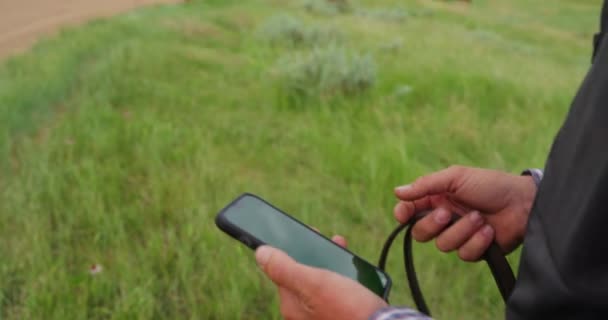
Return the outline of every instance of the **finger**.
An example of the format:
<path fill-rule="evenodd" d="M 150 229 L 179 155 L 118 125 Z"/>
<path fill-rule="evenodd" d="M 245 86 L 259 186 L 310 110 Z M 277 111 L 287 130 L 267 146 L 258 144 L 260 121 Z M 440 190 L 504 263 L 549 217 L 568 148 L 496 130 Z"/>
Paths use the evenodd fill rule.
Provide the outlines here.
<path fill-rule="evenodd" d="M 294 293 L 287 289 L 279 286 L 280 310 L 281 314 L 284 319 L 290 320 L 295 319 L 299 319 L 304 313 L 301 309 L 302 304 L 300 302 L 298 298 Z"/>
<path fill-rule="evenodd" d="M 431 198 L 424 198 L 414 201 L 399 201 L 396 205 L 394 209 L 394 215 L 397 220 L 401 223 L 405 223 L 409 221 L 415 214 L 421 211 L 431 209 L 432 205 L 430 199 Z"/>
<path fill-rule="evenodd" d="M 258 248 L 255 255 L 257 262 L 266 275 L 277 285 L 286 288 L 293 292 L 303 294 L 314 290 L 322 280 L 320 276 L 321 270 L 306 266 L 298 263 L 281 250 L 265 245 Z"/>
<path fill-rule="evenodd" d="M 335 235 L 332 237 L 332 241 L 340 246 L 344 248 L 347 248 L 348 244 L 346 239 L 343 237 L 339 235 Z"/>
<path fill-rule="evenodd" d="M 431 240 L 443 231 L 449 223 L 451 219 L 452 213 L 448 210 L 441 207 L 434 210 L 434 211 L 423 218 L 415 224 L 412 230 L 412 234 L 413 238 L 420 242 L 425 242 Z"/>
<path fill-rule="evenodd" d="M 484 253 L 489 247 L 493 241 L 495 232 L 493 228 L 489 225 L 485 225 L 470 238 L 458 251 L 458 255 L 462 260 L 467 261 L 476 261 L 480 259 Z"/>
<path fill-rule="evenodd" d="M 464 245 L 484 224 L 484 220 L 480 213 L 476 211 L 474 211 L 463 217 L 454 224 L 445 230 L 437 237 L 436 244 L 439 250 L 446 252 L 452 251 Z"/>
<path fill-rule="evenodd" d="M 455 190 L 455 185 L 459 177 L 463 176 L 464 167 L 457 166 L 453 166 L 448 168 L 419 178 L 412 184 L 398 187 L 395 189 L 395 193 L 398 198 L 405 201 L 409 201 L 419 199 L 425 196 L 430 195 L 448 192 Z"/>
<path fill-rule="evenodd" d="M 410 219 L 415 213 L 416 209 L 413 203 L 414 202 L 411 202 L 399 201 L 396 205 L 394 209 L 394 215 L 396 219 L 397 220 L 401 223 L 405 223 L 410 220 Z"/>

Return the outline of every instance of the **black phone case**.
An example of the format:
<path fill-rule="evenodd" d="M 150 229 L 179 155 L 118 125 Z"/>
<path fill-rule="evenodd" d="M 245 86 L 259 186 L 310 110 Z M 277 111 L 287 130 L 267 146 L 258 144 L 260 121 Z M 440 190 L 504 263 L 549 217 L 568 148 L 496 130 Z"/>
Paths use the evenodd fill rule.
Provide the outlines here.
<path fill-rule="evenodd" d="M 245 197 L 253 197 L 263 202 L 274 209 L 280 212 L 297 223 L 303 226 L 309 230 L 333 244 L 337 247 L 362 260 L 377 268 L 376 269 L 384 274 L 387 280 L 386 290 L 383 294 L 384 299 L 388 298 L 392 284 L 392 280 L 388 274 L 378 268 L 373 264 L 355 254 L 347 249 L 336 244 L 330 239 L 291 216 L 262 198 L 256 195 L 249 193 L 243 193 L 222 209 L 220 210 L 215 219 L 216 226 L 230 236 L 254 250 L 255 250 L 260 246 L 265 244 L 244 230 L 230 223 L 224 216 L 226 211 L 233 205 L 241 199 Z"/>

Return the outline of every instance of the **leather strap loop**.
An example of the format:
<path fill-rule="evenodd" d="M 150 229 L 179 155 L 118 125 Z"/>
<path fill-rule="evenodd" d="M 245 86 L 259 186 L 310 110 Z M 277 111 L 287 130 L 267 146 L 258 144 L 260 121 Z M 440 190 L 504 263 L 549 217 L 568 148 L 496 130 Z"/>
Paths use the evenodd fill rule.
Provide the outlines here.
<path fill-rule="evenodd" d="M 412 252 L 412 239 L 411 232 L 412 228 L 418 221 L 429 213 L 429 211 L 425 211 L 414 216 L 408 223 L 400 225 L 391 233 L 383 247 L 379 261 L 378 266 L 381 270 L 385 271 L 387 257 L 391 246 L 395 239 L 403 230 L 407 228 L 404 238 L 403 249 L 405 270 L 412 297 L 419 311 L 430 316 L 431 314 L 420 288 L 415 270 Z M 506 302 L 513 290 L 516 280 L 513 272 L 507 260 L 499 246 L 494 242 L 484 254 L 483 258 L 487 263 L 503 299 Z M 456 222 L 460 216 L 454 215 L 456 218 L 452 219 L 450 225 Z"/>

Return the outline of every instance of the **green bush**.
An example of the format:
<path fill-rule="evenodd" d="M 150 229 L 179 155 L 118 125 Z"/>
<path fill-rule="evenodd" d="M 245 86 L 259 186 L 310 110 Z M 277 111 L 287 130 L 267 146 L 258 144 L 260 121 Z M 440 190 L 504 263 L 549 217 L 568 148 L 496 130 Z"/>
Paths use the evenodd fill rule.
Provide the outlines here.
<path fill-rule="evenodd" d="M 330 27 L 306 24 L 294 17 L 286 14 L 282 14 L 271 17 L 262 25 L 258 28 L 257 33 L 261 39 L 273 45 L 283 45 L 292 47 L 303 46 L 317 46 L 326 45 L 330 43 L 337 42 L 340 38 L 339 33 L 334 29 Z"/>
<path fill-rule="evenodd" d="M 303 0 L 302 5 L 309 13 L 325 15 L 333 15 L 345 13 L 352 11 L 352 6 L 349 0 Z"/>
<path fill-rule="evenodd" d="M 316 48 L 310 52 L 293 54 L 280 60 L 277 67 L 281 87 L 286 96 L 292 100 L 300 100 L 304 98 L 325 98 L 337 96 L 352 96 L 360 94 L 371 88 L 376 80 L 376 67 L 372 56 L 355 53 L 348 53 L 345 48 L 334 46 L 323 48 Z"/>
<path fill-rule="evenodd" d="M 404 9 L 396 7 L 397 8 L 385 8 L 363 9 L 357 10 L 356 14 L 366 18 L 384 21 L 395 22 L 401 22 L 407 19 L 409 15 L 407 11 Z"/>

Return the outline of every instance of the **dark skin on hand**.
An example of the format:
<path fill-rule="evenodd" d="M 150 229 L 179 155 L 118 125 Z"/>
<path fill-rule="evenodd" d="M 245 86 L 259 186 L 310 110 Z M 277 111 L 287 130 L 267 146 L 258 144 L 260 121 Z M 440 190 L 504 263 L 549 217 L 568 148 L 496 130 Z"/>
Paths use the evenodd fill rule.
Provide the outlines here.
<path fill-rule="evenodd" d="M 460 258 L 466 261 L 477 261 L 495 239 L 505 254 L 510 252 L 521 244 L 536 191 L 535 185 L 531 177 L 514 175 L 494 170 L 453 166 L 419 178 L 411 184 L 398 187 L 394 191 L 398 201 L 394 210 L 395 218 L 403 224 L 418 212 L 432 210 L 430 214 L 418 222 L 412 231 L 415 240 L 425 242 L 435 239 L 438 248 L 445 252 L 457 250 Z M 387 306 L 385 301 L 355 281 L 330 271 L 314 268 L 300 264 L 278 249 L 262 246 L 256 252 L 256 259 L 262 270 L 277 286 L 281 302 L 281 313 L 285 319 L 292 320 L 316 319 L 321 320 L 346 320 L 367 319 L 378 309 Z M 346 239 L 335 235 L 332 240 L 343 247 L 347 245 Z M 453 214 L 463 216 L 460 220 L 447 228 Z"/>

